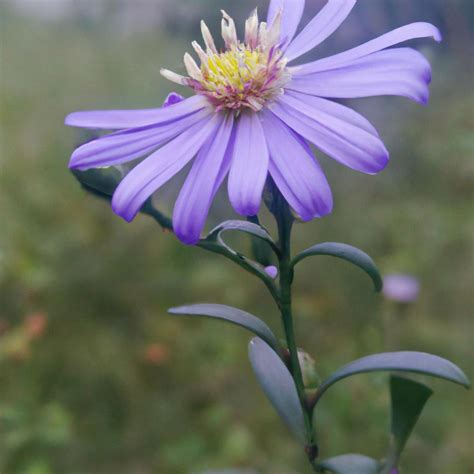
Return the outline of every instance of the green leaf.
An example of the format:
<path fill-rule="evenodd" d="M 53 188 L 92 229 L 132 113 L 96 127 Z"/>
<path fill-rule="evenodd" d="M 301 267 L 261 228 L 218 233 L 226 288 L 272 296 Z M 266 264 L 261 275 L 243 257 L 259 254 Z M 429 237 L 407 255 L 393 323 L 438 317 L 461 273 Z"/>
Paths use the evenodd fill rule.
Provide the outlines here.
<path fill-rule="evenodd" d="M 282 419 L 299 441 L 306 445 L 307 439 L 303 413 L 294 382 L 288 369 L 272 348 L 260 338 L 253 338 L 249 345 L 249 355 L 250 361 L 258 381 L 266 395 Z"/>
<path fill-rule="evenodd" d="M 418 382 L 403 377 L 393 376 L 390 379 L 391 409 L 391 432 L 393 437 L 392 454 L 387 457 L 395 460 L 394 464 L 389 467 L 396 467 L 400 456 L 417 421 L 426 403 L 433 392 L 430 388 Z"/>
<path fill-rule="evenodd" d="M 274 256 L 274 249 L 270 246 L 268 242 L 261 239 L 261 238 L 250 236 L 253 259 L 265 267 L 272 265 L 275 261 Z M 261 225 L 258 216 L 248 216 L 247 221 L 256 225 Z"/>
<path fill-rule="evenodd" d="M 262 240 L 269 244 L 273 250 L 278 251 L 277 246 L 269 234 L 264 228 L 257 224 L 239 220 L 229 220 L 220 224 L 209 233 L 205 240 L 216 242 L 225 247 L 229 248 L 222 238 L 222 234 L 229 231 L 236 231 L 243 232 Z"/>
<path fill-rule="evenodd" d="M 123 177 L 123 173 L 119 167 L 109 167 L 105 168 L 100 168 L 83 171 L 75 169 L 71 169 L 71 171 L 74 176 L 80 183 L 84 189 L 99 197 L 100 197 L 110 200 L 115 190 Z"/>
<path fill-rule="evenodd" d="M 372 258 L 361 250 L 347 244 L 332 242 L 328 242 L 315 245 L 298 254 L 294 259 L 292 263 L 294 266 L 302 260 L 310 256 L 324 255 L 331 256 L 345 260 L 357 266 L 367 273 L 372 280 L 376 291 L 378 292 L 382 290 L 383 285 L 383 281 L 379 271 Z"/>
<path fill-rule="evenodd" d="M 246 233 L 256 238 L 261 239 L 269 244 L 276 253 L 280 251 L 273 240 L 266 230 L 256 224 L 237 220 L 223 222 L 213 229 L 205 239 L 201 239 L 197 245 L 198 246 L 208 251 L 222 255 L 236 263 L 244 269 L 260 278 L 265 284 L 277 302 L 279 299 L 279 295 L 273 279 L 266 272 L 264 266 L 250 259 L 228 246 L 224 241 L 222 237 L 223 233 L 229 231 L 238 231 Z"/>
<path fill-rule="evenodd" d="M 462 385 L 468 388 L 471 384 L 461 369 L 451 362 L 438 356 L 419 352 L 403 351 L 370 355 L 352 362 L 333 373 L 332 375 L 321 384 L 313 400 L 312 405 L 315 405 L 330 386 L 343 379 L 356 374 L 378 371 L 398 371 L 418 373 L 440 378 Z"/>
<path fill-rule="evenodd" d="M 215 304 L 196 304 L 194 305 L 184 306 L 172 308 L 167 311 L 174 315 L 185 315 L 206 317 L 220 319 L 242 327 L 250 331 L 258 336 L 274 349 L 279 354 L 279 344 L 277 339 L 271 330 L 262 320 L 251 314 L 242 310 L 230 306 Z"/>
<path fill-rule="evenodd" d="M 322 461 L 318 466 L 335 474 L 378 474 L 380 467 L 380 463 L 372 458 L 358 454 L 347 454 L 338 456 Z"/>

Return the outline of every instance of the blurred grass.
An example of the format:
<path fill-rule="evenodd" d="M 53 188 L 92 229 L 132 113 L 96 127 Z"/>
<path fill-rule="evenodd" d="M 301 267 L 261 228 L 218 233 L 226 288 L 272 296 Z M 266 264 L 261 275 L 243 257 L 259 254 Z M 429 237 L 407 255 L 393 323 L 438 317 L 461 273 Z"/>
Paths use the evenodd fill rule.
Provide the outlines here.
<path fill-rule="evenodd" d="M 236 305 L 260 315 L 281 334 L 277 314 L 263 288 L 227 262 L 196 249 L 183 247 L 144 216 L 127 226 L 104 203 L 84 194 L 67 170 L 67 159 L 78 137 L 62 125 L 65 114 L 73 110 L 93 108 L 149 107 L 159 105 L 171 87 L 158 75 L 161 65 L 177 70 L 186 45 L 165 32 L 149 31 L 126 36 L 114 34 L 110 27 L 76 22 L 46 23 L 18 16 L 0 5 L 2 46 L 1 95 L 2 143 L 0 265 L 0 471 L 5 474 L 96 473 L 180 473 L 227 467 L 255 468 L 264 473 L 307 472 L 306 460 L 262 395 L 249 368 L 246 355 L 247 335 L 216 322 L 175 319 L 165 313 L 168 307 L 186 302 L 205 301 Z M 423 281 L 421 299 L 396 320 L 400 348 L 433 352 L 457 362 L 472 377 L 472 215 L 473 93 L 466 58 L 449 50 L 434 58 L 434 81 L 431 105 L 425 109 L 399 99 L 375 99 L 353 104 L 376 122 L 392 153 L 392 165 L 377 178 L 359 175 L 322 158 L 334 190 L 336 206 L 333 216 L 296 228 L 295 249 L 317 241 L 342 240 L 369 251 L 385 272 L 400 271 L 413 273 Z M 373 293 L 367 277 L 342 262 L 321 258 L 301 264 L 295 287 L 298 341 L 315 357 L 323 375 L 356 357 L 384 349 L 381 316 L 392 308 Z M 316 417 L 323 453 L 329 455 L 352 451 L 380 457 L 385 444 L 388 421 L 387 376 L 369 375 L 342 382 L 321 405 Z M 467 473 L 473 471 L 471 394 L 449 384 L 430 380 L 437 393 L 428 405 L 404 456 L 405 473 Z M 225 216 L 220 204 L 214 210 L 214 220 Z"/>

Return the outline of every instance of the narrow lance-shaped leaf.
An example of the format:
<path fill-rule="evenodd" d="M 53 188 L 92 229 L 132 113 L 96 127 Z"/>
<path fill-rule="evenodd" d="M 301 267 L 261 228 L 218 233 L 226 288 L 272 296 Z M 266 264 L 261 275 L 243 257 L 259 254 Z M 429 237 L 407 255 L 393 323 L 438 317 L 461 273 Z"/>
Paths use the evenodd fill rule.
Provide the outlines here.
<path fill-rule="evenodd" d="M 280 416 L 299 441 L 306 444 L 307 440 L 303 413 L 294 382 L 286 366 L 271 347 L 259 338 L 253 338 L 249 345 L 249 355 L 250 361 L 258 381 L 266 395 Z"/>
<path fill-rule="evenodd" d="M 378 474 L 380 467 L 380 463 L 372 458 L 358 454 L 347 454 L 338 456 L 322 461 L 318 466 L 335 474 Z"/>
<path fill-rule="evenodd" d="M 433 392 L 430 388 L 418 382 L 403 377 L 393 376 L 390 379 L 391 409 L 391 439 L 385 465 L 382 473 L 390 474 L 393 468 L 397 467 L 401 455 L 412 431 L 426 403 Z"/>
<path fill-rule="evenodd" d="M 259 318 L 251 314 L 240 309 L 224 305 L 214 304 L 197 304 L 172 308 L 167 311 L 174 315 L 182 315 L 199 316 L 223 320 L 242 327 L 250 331 L 262 339 L 276 351 L 279 352 L 279 344 L 276 337 L 268 326 Z"/>
<path fill-rule="evenodd" d="M 346 244 L 333 242 L 328 242 L 315 245 L 303 251 L 296 256 L 293 261 L 293 265 L 310 256 L 324 255 L 331 256 L 345 260 L 357 266 L 367 273 L 372 280 L 376 291 L 380 292 L 383 286 L 383 280 L 377 267 L 371 257 L 359 249 L 355 247 Z"/>
<path fill-rule="evenodd" d="M 313 400 L 313 407 L 327 390 L 327 389 L 337 382 L 343 379 L 356 374 L 377 371 L 398 371 L 418 373 L 440 378 L 468 387 L 470 383 L 466 376 L 461 369 L 451 362 L 438 356 L 419 352 L 403 351 L 370 355 L 352 362 L 345 366 L 335 372 L 321 384 Z"/>

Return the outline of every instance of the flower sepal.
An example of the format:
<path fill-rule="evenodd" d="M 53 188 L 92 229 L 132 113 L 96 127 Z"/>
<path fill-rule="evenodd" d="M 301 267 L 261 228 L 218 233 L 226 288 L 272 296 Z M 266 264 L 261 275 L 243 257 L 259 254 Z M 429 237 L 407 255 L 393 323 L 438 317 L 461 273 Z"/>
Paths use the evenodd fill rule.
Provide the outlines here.
<path fill-rule="evenodd" d="M 120 165 L 101 168 L 94 168 L 87 170 L 71 169 L 72 174 L 77 180 L 85 191 L 99 198 L 110 202 L 116 189 L 126 174 L 126 169 Z M 156 220 L 163 229 L 173 231 L 172 220 L 163 214 L 154 206 L 151 197 L 143 205 L 140 212 L 149 216 Z"/>
<path fill-rule="evenodd" d="M 120 166 L 111 166 L 109 167 L 88 169 L 83 171 L 78 169 L 72 168 L 71 171 L 84 190 L 96 196 L 110 201 L 115 190 L 125 175 L 125 170 Z"/>

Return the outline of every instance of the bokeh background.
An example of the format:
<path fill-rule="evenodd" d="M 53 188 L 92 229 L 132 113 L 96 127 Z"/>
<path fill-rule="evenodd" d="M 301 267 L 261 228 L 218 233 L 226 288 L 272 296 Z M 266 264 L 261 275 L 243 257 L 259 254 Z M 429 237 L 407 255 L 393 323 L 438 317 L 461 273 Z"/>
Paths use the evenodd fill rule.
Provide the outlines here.
<path fill-rule="evenodd" d="M 263 286 L 226 261 L 197 249 L 184 247 L 147 217 L 138 217 L 130 226 L 114 215 L 107 204 L 84 193 L 66 168 L 71 149 L 83 138 L 62 125 L 65 114 L 78 109 L 156 107 L 174 87 L 159 76 L 160 66 L 182 71 L 182 56 L 197 36 L 201 17 L 217 32 L 221 7 L 243 22 L 256 0 L 0 0 L 1 73 L 0 300 L 0 472 L 7 474 L 113 474 L 183 473 L 237 469 L 266 473 L 302 473 L 308 470 L 304 457 L 261 393 L 247 360 L 248 334 L 214 321 L 177 318 L 167 315 L 167 307 L 190 302 L 214 302 L 238 306 L 261 316 L 281 335 L 278 315 Z M 314 356 L 323 375 L 358 357 L 388 348 L 430 351 L 455 361 L 472 377 L 472 271 L 474 107 L 473 78 L 474 1 L 466 0 L 362 0 L 340 30 L 315 52 L 315 57 L 344 49 L 408 22 L 423 20 L 439 25 L 446 39 L 440 46 L 426 39 L 416 43 L 434 65 L 431 103 L 427 109 L 399 97 L 356 100 L 349 104 L 374 121 L 392 154 L 392 163 L 378 178 L 358 174 L 320 157 L 335 192 L 334 215 L 296 228 L 295 250 L 321 240 L 345 241 L 370 252 L 384 273 L 403 272 L 419 277 L 422 289 L 418 301 L 402 309 L 373 293 L 368 277 L 345 263 L 322 257 L 301 264 L 295 284 L 296 327 L 299 344 Z M 386 445 L 389 407 L 386 374 L 354 377 L 337 385 L 319 407 L 316 420 L 324 456 L 356 451 L 380 458 Z M 467 474 L 473 472 L 472 394 L 445 382 L 428 380 L 436 391 L 417 427 L 404 456 L 405 473 Z M 231 216 L 224 192 L 213 210 L 210 225 Z M 158 199 L 161 208 L 170 210 L 177 182 L 168 186 Z M 320 0 L 307 0 L 307 19 L 324 3 Z M 263 13 L 266 1 L 258 1 Z"/>

